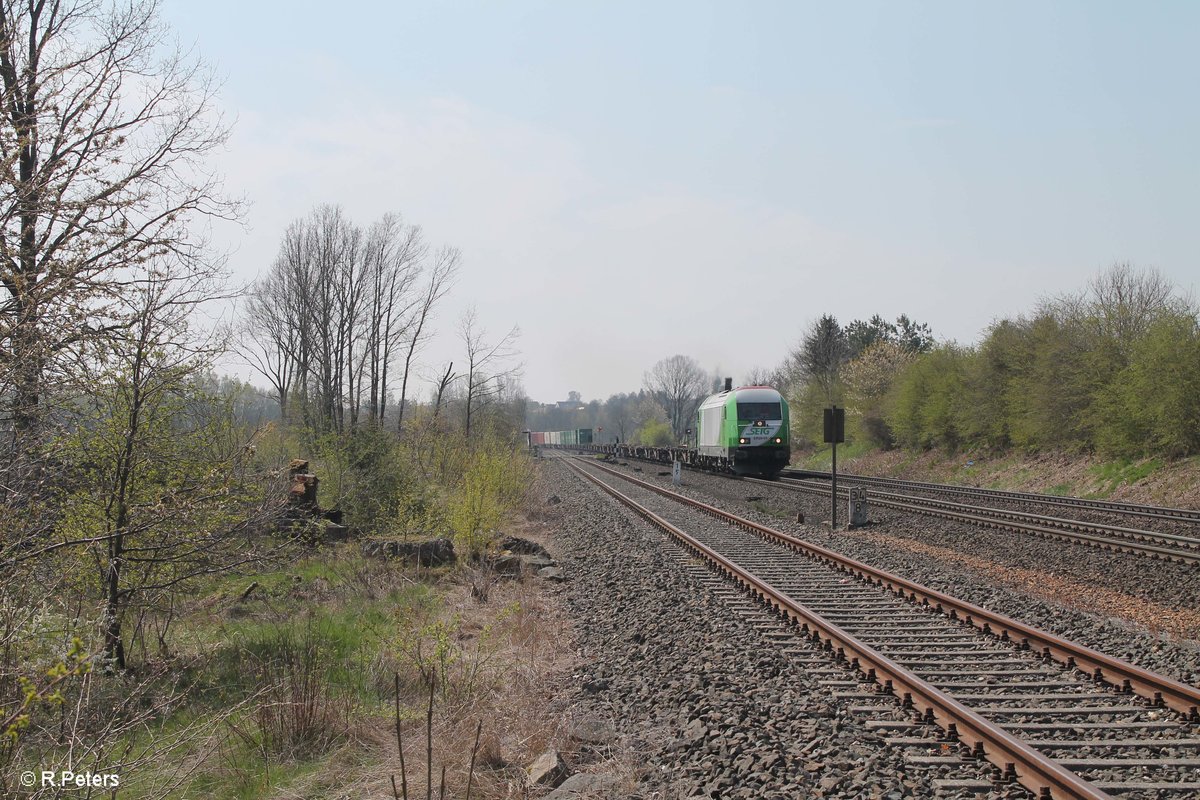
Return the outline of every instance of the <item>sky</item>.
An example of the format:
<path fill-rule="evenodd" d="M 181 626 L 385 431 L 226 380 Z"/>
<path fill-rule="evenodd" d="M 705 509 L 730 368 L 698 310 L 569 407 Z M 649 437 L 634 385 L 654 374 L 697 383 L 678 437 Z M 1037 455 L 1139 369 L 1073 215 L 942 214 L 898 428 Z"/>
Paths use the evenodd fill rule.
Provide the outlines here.
<path fill-rule="evenodd" d="M 517 324 L 525 390 L 534 400 L 555 401 L 575 389 L 587 399 L 637 389 L 654 361 L 680 352 L 739 381 L 753 366 L 773 367 L 813 319 L 830 312 L 841 321 L 904 314 L 930 324 L 938 339 L 976 343 L 992 321 L 1029 311 L 1041 297 L 1076 290 L 1114 261 L 1156 268 L 1187 292 L 1200 288 L 1200 102 L 1200 4 L 1189 2 L 638 2 L 303 2 L 163 0 L 163 17 L 184 44 L 194 47 L 223 81 L 218 103 L 233 127 L 228 145 L 216 160 L 228 193 L 250 201 L 243 226 L 218 225 L 214 232 L 236 281 L 249 282 L 271 265 L 286 225 L 321 203 L 339 204 L 362 226 L 391 211 L 422 227 L 431 243 L 458 246 L 464 260 L 459 280 L 437 315 L 437 336 L 424 353 L 427 373 L 461 354 L 454 323 L 472 304 L 494 340 Z"/>

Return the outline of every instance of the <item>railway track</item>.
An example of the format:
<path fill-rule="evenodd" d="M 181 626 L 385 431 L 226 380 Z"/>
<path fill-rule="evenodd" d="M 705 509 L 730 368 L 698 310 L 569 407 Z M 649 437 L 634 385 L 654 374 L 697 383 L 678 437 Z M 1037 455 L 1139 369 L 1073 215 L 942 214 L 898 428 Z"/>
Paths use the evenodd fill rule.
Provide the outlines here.
<path fill-rule="evenodd" d="M 1200 509 L 1189 509 L 1090 499 L 1035 493 L 990 489 L 849 474 L 839 472 L 838 479 L 853 484 L 885 487 L 905 491 L 917 491 L 992 499 L 1001 501 L 1034 503 L 1049 506 L 1068 507 L 1176 522 L 1200 524 Z M 784 470 L 780 476 L 792 478 L 829 480 L 830 473 L 807 470 Z"/>
<path fill-rule="evenodd" d="M 884 492 L 873 492 L 870 497 L 871 504 L 891 509 L 954 519 L 978 525 L 1067 541 L 1112 551 L 1133 553 L 1187 564 L 1200 564 L 1200 538 L 1106 524 L 982 506 L 972 506 L 945 500 Z M 786 478 L 773 481 L 745 476 L 744 481 L 828 496 L 831 486 L 826 482 Z M 839 489 L 839 497 L 848 496 L 848 490 Z"/>
<path fill-rule="evenodd" d="M 1142 529 L 985 506 L 968 505 L 946 500 L 883 492 L 873 492 L 870 501 L 874 505 L 900 511 L 952 519 L 988 528 L 1032 535 L 1045 539 L 1053 539 L 1115 552 L 1131 554 L 1192 565 L 1200 565 L 1200 537 Z M 829 481 L 786 477 L 797 471 L 785 471 L 777 481 L 743 476 L 739 479 L 752 483 L 828 496 L 830 489 Z M 1045 495 L 1031 495 L 1105 505 L 1106 501 L 1089 501 Z M 987 493 L 1006 495 L 1005 499 L 1014 500 L 1010 493 L 974 490 Z M 1109 504 L 1140 508 L 1157 509 L 1152 506 L 1139 507 L 1132 504 Z M 919 486 L 943 486 L 939 484 L 919 484 Z M 910 482 L 898 481 L 904 486 Z M 825 473 L 802 473 L 820 475 Z"/>
<path fill-rule="evenodd" d="M 910 760 L 921 765 L 962 764 L 981 757 L 995 765 L 994 780 L 1019 782 L 1039 797 L 1075 798 L 1195 796 L 1200 790 L 1200 689 L 1158 675 L 692 499 L 590 461 L 566 459 L 567 466 L 658 527 L 796 627 L 858 678 L 840 696 L 861 700 L 863 711 L 883 713 L 899 704 L 906 713 L 877 725 L 895 734 L 889 742 L 915 751 Z M 967 792 L 988 790 L 987 782 L 944 782 L 942 788 Z M 606 478 L 616 478 L 633 488 L 622 491 Z"/>

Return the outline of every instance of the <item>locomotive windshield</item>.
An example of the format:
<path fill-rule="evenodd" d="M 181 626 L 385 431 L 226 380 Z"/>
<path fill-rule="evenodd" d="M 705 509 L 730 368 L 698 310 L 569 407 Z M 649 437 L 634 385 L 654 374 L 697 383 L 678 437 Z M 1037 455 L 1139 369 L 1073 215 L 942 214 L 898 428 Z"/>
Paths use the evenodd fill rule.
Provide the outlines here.
<path fill-rule="evenodd" d="M 782 415 L 780 402 L 738 402 L 737 407 L 737 416 L 739 420 L 782 420 Z"/>

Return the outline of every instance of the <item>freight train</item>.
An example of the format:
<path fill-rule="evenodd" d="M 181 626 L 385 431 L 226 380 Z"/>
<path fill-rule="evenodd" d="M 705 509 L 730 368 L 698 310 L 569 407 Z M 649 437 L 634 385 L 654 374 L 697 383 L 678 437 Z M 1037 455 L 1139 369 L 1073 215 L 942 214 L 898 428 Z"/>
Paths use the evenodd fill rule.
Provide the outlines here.
<path fill-rule="evenodd" d="M 547 432 L 529 432 L 529 446 L 558 445 L 589 445 L 593 443 L 593 430 L 588 428 L 563 431 Z"/>
<path fill-rule="evenodd" d="M 698 408 L 693 429 L 689 430 L 689 442 L 675 447 L 656 447 L 618 443 L 606 444 L 593 442 L 592 429 L 554 432 L 530 432 L 530 446 L 543 446 L 606 453 L 625 458 L 638 458 L 665 462 L 678 461 L 689 466 L 744 475 L 776 476 L 790 462 L 789 411 L 787 402 L 776 389 L 766 386 L 748 386 L 733 388 L 731 379 L 726 379 L 724 390 L 705 399 Z"/>

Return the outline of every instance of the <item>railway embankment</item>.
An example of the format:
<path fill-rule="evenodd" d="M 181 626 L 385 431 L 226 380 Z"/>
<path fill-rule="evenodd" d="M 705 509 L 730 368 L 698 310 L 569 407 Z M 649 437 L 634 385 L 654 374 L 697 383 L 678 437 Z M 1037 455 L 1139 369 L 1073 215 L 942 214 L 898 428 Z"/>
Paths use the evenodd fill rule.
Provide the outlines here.
<path fill-rule="evenodd" d="M 851 448 L 848 453 L 839 448 L 839 470 L 857 474 L 1020 491 L 1048 493 L 1177 507 L 1200 508 L 1200 459 L 1194 458 L 1171 461 L 1166 459 L 1114 460 L 1094 456 L 1060 453 L 987 452 L 950 454 L 939 450 L 917 452 L 901 449 L 885 450 Z M 793 464 L 815 469 L 829 469 L 830 453 L 826 450 L 794 454 Z"/>

